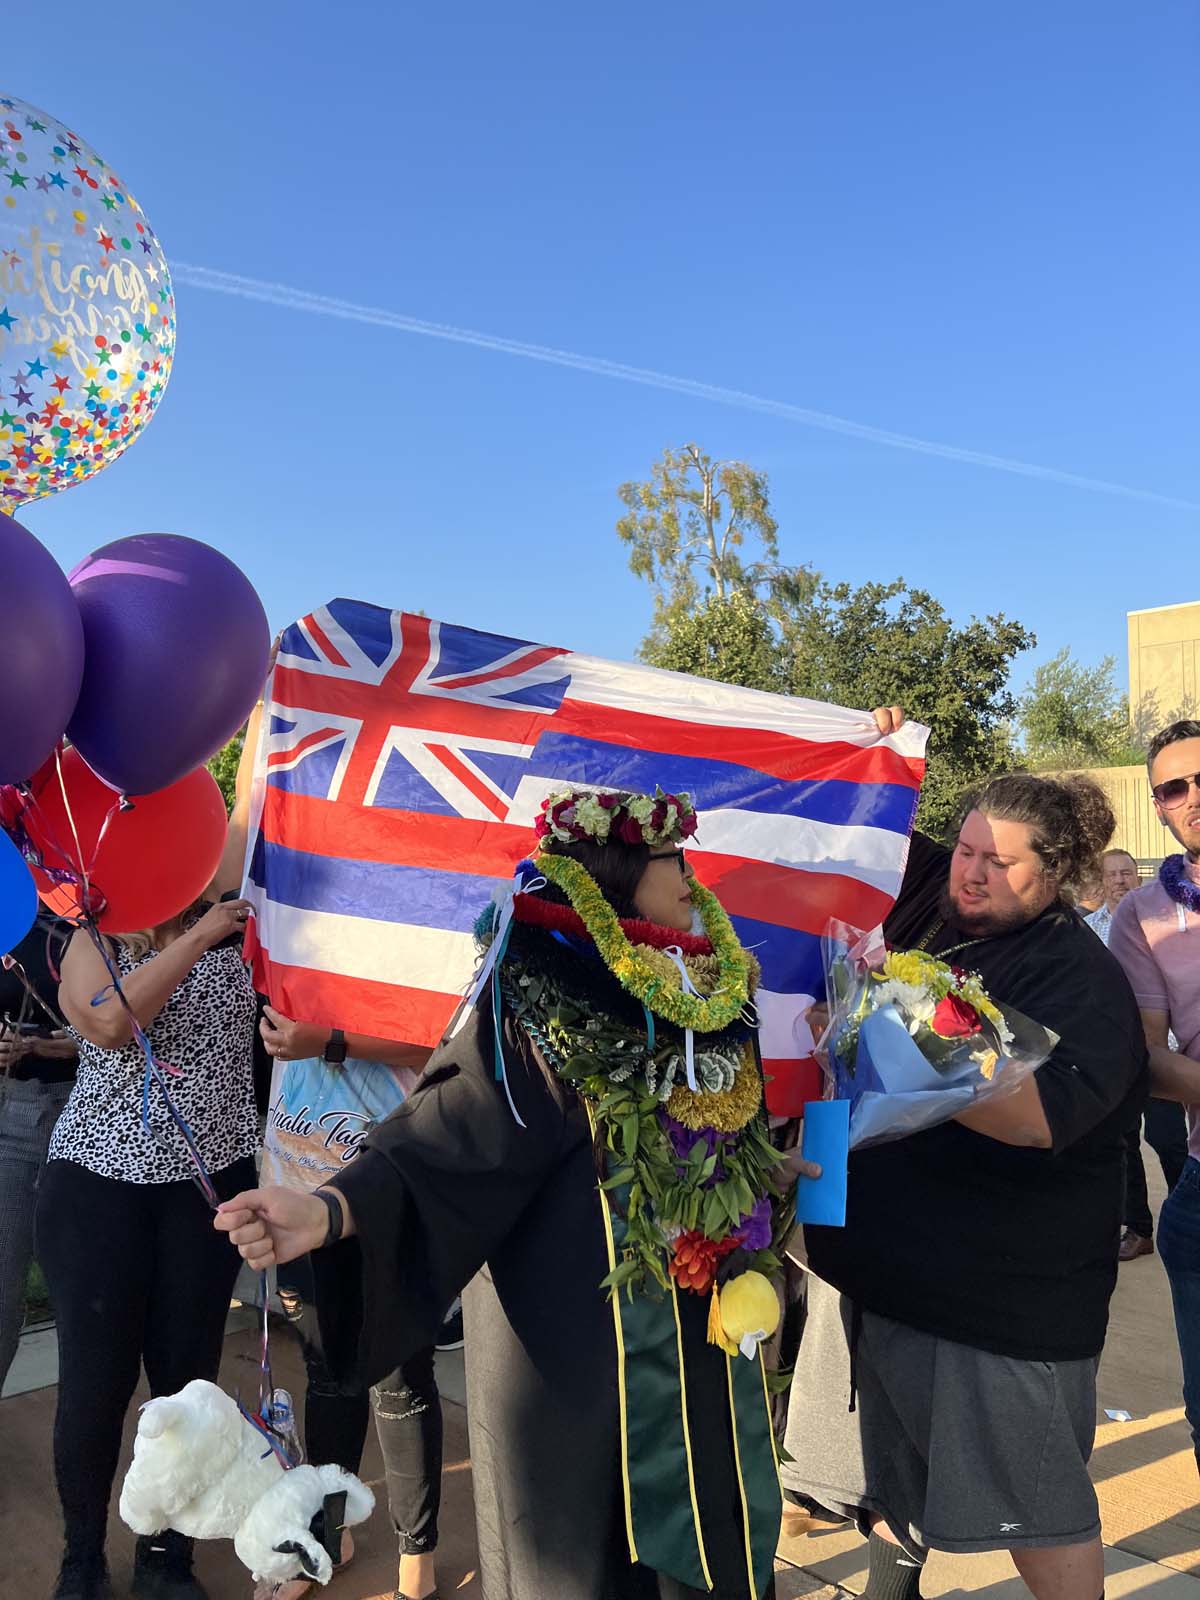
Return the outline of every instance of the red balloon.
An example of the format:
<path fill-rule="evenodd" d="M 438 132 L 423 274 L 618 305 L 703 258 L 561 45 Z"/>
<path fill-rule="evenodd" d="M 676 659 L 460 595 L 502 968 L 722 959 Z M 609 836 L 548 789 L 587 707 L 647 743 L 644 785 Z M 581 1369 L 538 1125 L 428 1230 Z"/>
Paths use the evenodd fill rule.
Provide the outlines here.
<path fill-rule="evenodd" d="M 80 859 L 87 866 L 94 906 L 103 903 L 96 920 L 103 932 L 124 933 L 155 927 L 177 916 L 201 896 L 215 875 L 222 856 L 228 826 L 224 801 L 214 778 L 201 767 L 164 789 L 138 798 L 128 810 L 112 810 L 119 796 L 92 772 L 75 748 L 62 753 L 62 785 L 52 761 L 40 771 L 31 785 L 34 801 L 22 820 L 49 868 L 79 872 Z M 42 901 L 61 917 L 76 917 L 82 908 L 83 892 L 80 884 L 55 882 L 45 871 L 32 867 Z"/>

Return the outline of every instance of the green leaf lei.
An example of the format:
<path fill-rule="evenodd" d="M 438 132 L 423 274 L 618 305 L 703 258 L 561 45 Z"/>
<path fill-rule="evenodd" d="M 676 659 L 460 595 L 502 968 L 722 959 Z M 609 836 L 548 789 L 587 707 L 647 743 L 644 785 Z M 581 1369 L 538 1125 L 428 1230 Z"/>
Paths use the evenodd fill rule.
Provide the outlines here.
<path fill-rule="evenodd" d="M 714 1242 L 729 1237 L 764 1195 L 778 1202 L 777 1170 L 781 1157 L 768 1140 L 766 1120 L 758 1110 L 738 1132 L 721 1136 L 717 1151 L 710 1155 L 704 1138 L 699 1136 L 686 1159 L 677 1155 L 660 1113 L 661 1101 L 646 1079 L 669 1071 L 670 1058 L 680 1055 L 679 1039 L 657 1040 L 651 1051 L 648 1035 L 577 1003 L 554 981 L 509 959 L 504 962 L 502 984 L 506 1005 L 557 1074 L 586 1102 L 604 1148 L 606 1177 L 601 1185 L 613 1205 L 623 1193 L 627 1230 L 622 1260 L 602 1283 L 611 1291 L 669 1287 L 668 1269 L 677 1235 L 698 1231 Z M 786 1207 L 777 1207 L 771 1250 L 756 1253 L 752 1266 L 771 1275 L 780 1267 L 775 1251 L 787 1231 Z M 759 1071 L 750 1051 L 745 1048 L 740 1073 Z M 718 1163 L 725 1176 L 714 1183 Z"/>

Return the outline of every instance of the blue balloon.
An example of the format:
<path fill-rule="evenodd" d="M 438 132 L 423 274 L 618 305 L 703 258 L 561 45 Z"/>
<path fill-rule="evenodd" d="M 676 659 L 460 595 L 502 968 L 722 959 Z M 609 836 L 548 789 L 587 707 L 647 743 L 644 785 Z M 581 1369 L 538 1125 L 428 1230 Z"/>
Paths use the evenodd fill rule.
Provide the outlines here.
<path fill-rule="evenodd" d="M 30 930 L 36 918 L 39 901 L 33 878 L 23 858 L 7 834 L 0 830 L 0 954 L 7 954 L 15 948 Z"/>

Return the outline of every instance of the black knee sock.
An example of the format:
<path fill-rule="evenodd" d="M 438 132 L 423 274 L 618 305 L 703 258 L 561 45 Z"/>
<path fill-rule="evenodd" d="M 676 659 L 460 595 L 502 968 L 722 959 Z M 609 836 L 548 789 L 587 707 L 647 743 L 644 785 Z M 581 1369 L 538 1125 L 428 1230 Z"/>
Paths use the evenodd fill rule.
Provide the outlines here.
<path fill-rule="evenodd" d="M 919 1586 L 923 1563 L 915 1560 L 906 1550 L 873 1532 L 869 1541 L 869 1574 L 863 1600 L 919 1600 Z"/>

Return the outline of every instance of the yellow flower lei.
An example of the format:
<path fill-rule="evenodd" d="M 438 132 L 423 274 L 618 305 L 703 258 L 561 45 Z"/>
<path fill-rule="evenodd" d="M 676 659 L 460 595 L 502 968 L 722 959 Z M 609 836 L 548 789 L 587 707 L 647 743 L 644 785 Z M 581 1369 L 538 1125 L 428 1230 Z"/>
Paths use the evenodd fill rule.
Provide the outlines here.
<path fill-rule="evenodd" d="M 571 906 L 580 917 L 603 960 L 623 987 L 652 1011 L 681 1028 L 702 1032 L 720 1032 L 738 1018 L 750 998 L 751 965 L 717 897 L 697 883 L 691 893 L 712 946 L 720 979 L 720 990 L 707 997 L 685 995 L 676 977 L 674 985 L 636 950 L 620 925 L 620 921 L 591 875 L 572 857 L 543 852 L 536 858 L 540 873 L 564 892 Z"/>

